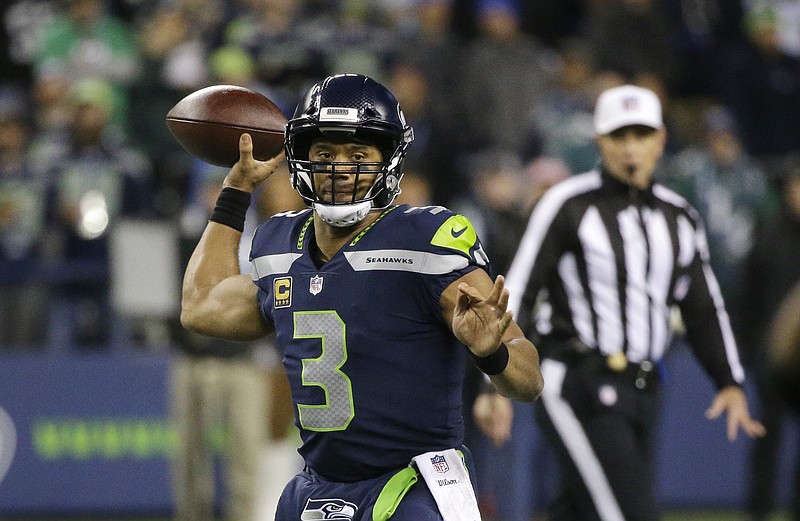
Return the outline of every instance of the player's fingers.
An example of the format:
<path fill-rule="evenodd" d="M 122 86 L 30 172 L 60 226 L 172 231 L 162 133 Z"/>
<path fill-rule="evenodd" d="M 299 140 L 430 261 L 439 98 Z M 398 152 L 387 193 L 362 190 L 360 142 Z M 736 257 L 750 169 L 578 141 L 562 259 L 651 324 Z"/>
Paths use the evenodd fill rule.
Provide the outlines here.
<path fill-rule="evenodd" d="M 493 305 L 496 305 L 500 298 L 503 293 L 504 287 L 504 278 L 502 275 L 498 275 L 494 281 L 494 285 L 490 294 L 487 298 L 488 302 Z"/>
<path fill-rule="evenodd" d="M 509 311 L 506 311 L 500 320 L 499 327 L 499 332 L 501 339 L 510 325 L 513 319 L 513 312 Z"/>
<path fill-rule="evenodd" d="M 461 314 L 469 307 L 472 296 L 471 298 L 469 291 L 472 288 L 465 283 L 461 283 L 458 287 L 458 295 L 455 306 L 455 310 L 454 310 L 456 314 Z"/>
<path fill-rule="evenodd" d="M 466 295 L 468 298 L 468 302 L 476 302 L 485 300 L 483 296 L 478 289 L 464 282 L 461 282 L 458 287 L 460 295 Z"/>
<path fill-rule="evenodd" d="M 240 162 L 251 161 L 253 160 L 253 147 L 252 140 L 251 136 L 247 133 L 243 133 L 240 137 L 239 142 Z"/>
<path fill-rule="evenodd" d="M 285 151 L 281 151 L 279 154 L 273 157 L 266 161 L 269 164 L 275 164 L 275 165 L 279 164 L 285 160 Z"/>
<path fill-rule="evenodd" d="M 496 304 L 496 308 L 504 314 L 507 309 L 510 296 L 510 292 L 505 288 L 501 293 L 499 298 Z"/>

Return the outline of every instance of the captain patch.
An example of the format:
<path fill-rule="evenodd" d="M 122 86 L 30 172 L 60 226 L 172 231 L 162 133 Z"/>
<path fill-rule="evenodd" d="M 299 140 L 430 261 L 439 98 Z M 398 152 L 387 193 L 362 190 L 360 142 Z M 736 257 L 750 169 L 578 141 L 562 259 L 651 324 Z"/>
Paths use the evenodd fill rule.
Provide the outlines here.
<path fill-rule="evenodd" d="M 291 307 L 292 287 L 292 277 L 288 276 L 286 277 L 280 277 L 275 279 L 273 283 L 274 305 L 275 309 Z"/>

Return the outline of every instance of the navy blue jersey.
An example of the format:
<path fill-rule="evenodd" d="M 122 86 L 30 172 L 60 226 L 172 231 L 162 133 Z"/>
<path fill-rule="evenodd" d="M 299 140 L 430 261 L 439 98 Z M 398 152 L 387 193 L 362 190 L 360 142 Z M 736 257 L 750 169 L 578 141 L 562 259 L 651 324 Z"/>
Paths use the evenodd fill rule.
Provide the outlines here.
<path fill-rule="evenodd" d="M 461 386 L 465 369 L 465 348 L 456 341 L 443 318 L 439 301 L 442 291 L 456 279 L 477 268 L 489 269 L 486 257 L 470 221 L 442 207 L 412 207 L 405 205 L 388 209 L 319 269 L 308 252 L 314 240 L 313 213 L 309 210 L 276 215 L 259 227 L 253 240 L 251 257 L 261 313 L 274 327 L 291 387 L 297 423 L 304 443 L 299 451 L 309 467 L 330 480 L 351 481 L 366 479 L 406 465 L 417 454 L 461 445 L 463 438 Z"/>

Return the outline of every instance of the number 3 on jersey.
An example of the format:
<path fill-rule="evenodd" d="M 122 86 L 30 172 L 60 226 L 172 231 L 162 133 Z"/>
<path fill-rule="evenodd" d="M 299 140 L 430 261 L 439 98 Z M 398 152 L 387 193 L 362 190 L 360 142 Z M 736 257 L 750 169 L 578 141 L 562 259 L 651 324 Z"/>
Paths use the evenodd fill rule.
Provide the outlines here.
<path fill-rule="evenodd" d="M 294 338 L 320 338 L 322 351 L 319 357 L 302 359 L 302 382 L 304 386 L 317 386 L 323 389 L 325 396 L 325 403 L 320 405 L 298 403 L 298 416 L 302 429 L 314 431 L 334 431 L 346 429 L 354 416 L 351 380 L 341 369 L 347 359 L 346 326 L 336 311 L 322 311 L 294 312 Z"/>

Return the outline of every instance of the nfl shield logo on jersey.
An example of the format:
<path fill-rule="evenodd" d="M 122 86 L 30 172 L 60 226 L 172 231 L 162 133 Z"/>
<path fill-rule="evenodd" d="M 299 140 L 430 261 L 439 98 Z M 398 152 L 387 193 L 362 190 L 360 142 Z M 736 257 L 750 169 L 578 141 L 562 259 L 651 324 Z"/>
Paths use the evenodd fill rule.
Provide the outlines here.
<path fill-rule="evenodd" d="M 445 473 L 449 470 L 449 466 L 444 456 L 442 455 L 437 455 L 431 458 L 431 463 L 435 471 L 439 473 Z"/>
<path fill-rule="evenodd" d="M 310 278 L 310 293 L 313 295 L 317 295 L 322 291 L 323 281 L 323 277 L 317 275 Z"/>

